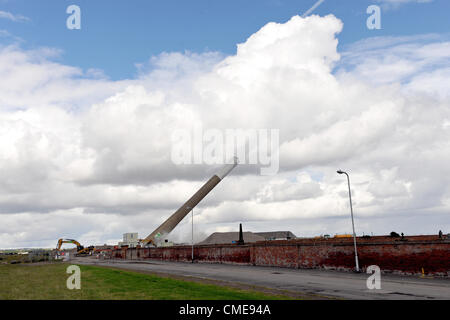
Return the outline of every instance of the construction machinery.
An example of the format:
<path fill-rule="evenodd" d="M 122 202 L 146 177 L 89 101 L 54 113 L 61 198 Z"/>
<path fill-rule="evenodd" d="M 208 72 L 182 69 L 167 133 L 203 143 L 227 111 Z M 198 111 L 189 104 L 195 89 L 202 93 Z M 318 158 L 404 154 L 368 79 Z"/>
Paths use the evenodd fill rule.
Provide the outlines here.
<path fill-rule="evenodd" d="M 73 244 L 77 246 L 77 251 L 75 255 L 78 256 L 89 255 L 94 249 L 94 247 L 92 246 L 86 248 L 79 243 L 78 241 L 71 239 L 60 239 L 59 238 L 56 249 L 59 253 L 63 244 Z"/>
<path fill-rule="evenodd" d="M 212 190 L 238 165 L 238 158 L 234 156 L 233 162 L 224 166 L 219 172 L 211 177 L 200 189 L 169 218 L 146 238 L 140 242 L 144 245 L 160 246 L 163 245 L 165 240 L 164 237 L 168 235 L 184 218 L 192 210 L 197 206 L 199 202 L 205 198 L 209 193 Z"/>
<path fill-rule="evenodd" d="M 351 238 L 354 237 L 350 234 L 345 234 L 339 235 L 337 234 L 333 237 L 336 238 Z"/>

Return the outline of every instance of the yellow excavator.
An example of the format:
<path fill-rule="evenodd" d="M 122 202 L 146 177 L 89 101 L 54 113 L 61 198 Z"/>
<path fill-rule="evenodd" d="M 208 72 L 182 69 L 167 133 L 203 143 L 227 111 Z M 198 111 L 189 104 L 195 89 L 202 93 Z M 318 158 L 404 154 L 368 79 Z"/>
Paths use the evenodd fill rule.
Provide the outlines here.
<path fill-rule="evenodd" d="M 59 239 L 58 242 L 56 249 L 59 253 L 63 244 L 73 244 L 77 246 L 77 253 L 74 255 L 78 256 L 82 256 L 91 254 L 91 253 L 94 249 L 94 247 L 93 246 L 86 248 L 79 243 L 78 241 L 71 239 Z"/>

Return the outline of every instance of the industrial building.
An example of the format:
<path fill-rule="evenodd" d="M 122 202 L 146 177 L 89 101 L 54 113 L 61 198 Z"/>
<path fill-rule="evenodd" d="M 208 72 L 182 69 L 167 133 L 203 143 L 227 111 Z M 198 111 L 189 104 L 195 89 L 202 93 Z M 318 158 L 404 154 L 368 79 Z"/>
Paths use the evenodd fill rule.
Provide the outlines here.
<path fill-rule="evenodd" d="M 290 231 L 278 231 L 274 232 L 257 232 L 254 234 L 263 237 L 266 241 L 279 240 L 288 240 L 295 239 L 297 238 L 295 234 L 294 234 Z"/>
<path fill-rule="evenodd" d="M 254 243 L 260 241 L 285 240 L 289 240 L 297 238 L 292 232 L 288 231 L 277 231 L 275 232 L 259 232 L 255 233 L 251 232 L 243 232 L 243 237 L 244 243 Z M 239 239 L 239 232 L 217 232 L 212 234 L 207 238 L 197 245 L 220 244 L 229 244 L 236 243 Z"/>
<path fill-rule="evenodd" d="M 127 233 L 123 234 L 123 241 L 118 243 L 118 247 L 127 246 L 131 248 L 135 248 L 139 243 L 138 233 Z"/>
<path fill-rule="evenodd" d="M 212 234 L 204 240 L 197 245 L 223 244 L 229 244 L 236 243 L 239 239 L 239 232 L 217 232 Z M 251 232 L 243 232 L 243 239 L 245 243 L 252 243 L 266 240 L 261 236 L 259 236 Z"/>

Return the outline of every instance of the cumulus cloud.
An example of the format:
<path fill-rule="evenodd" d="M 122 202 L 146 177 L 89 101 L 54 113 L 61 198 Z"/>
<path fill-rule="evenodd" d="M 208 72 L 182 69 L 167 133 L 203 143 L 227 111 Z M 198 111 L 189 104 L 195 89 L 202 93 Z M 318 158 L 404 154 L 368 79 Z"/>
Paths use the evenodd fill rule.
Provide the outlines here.
<path fill-rule="evenodd" d="M 161 223 L 216 171 L 217 166 L 197 165 L 175 165 L 171 160 L 171 136 L 175 129 L 191 130 L 200 123 L 204 129 L 280 129 L 280 173 L 274 176 L 259 176 L 252 166 L 241 165 L 195 209 L 197 239 L 216 231 L 235 230 L 241 221 L 248 231 L 290 230 L 300 236 L 349 232 L 347 182 L 335 172 L 341 168 L 350 172 L 358 233 L 389 233 L 393 228 L 408 233 L 426 233 L 449 227 L 450 190 L 448 183 L 450 152 L 450 100 L 445 86 L 450 76 L 450 58 L 448 42 L 438 35 L 404 38 L 374 38 L 357 43 L 341 52 L 337 52 L 338 36 L 344 24 L 331 15 L 302 18 L 297 16 L 285 23 L 269 23 L 237 47 L 236 54 L 226 57 L 218 53 L 164 53 L 138 66 L 139 78 L 123 81 L 111 81 L 97 72 L 89 72 L 54 62 L 60 52 L 54 49 L 24 50 L 17 46 L 8 46 L 0 48 L 0 169 L 0 210 L 3 222 L 0 232 L 0 247 L 47 246 L 61 237 L 76 238 L 87 243 L 100 243 L 119 240 L 122 233 L 136 231 L 144 237 Z M 188 218 L 173 232 L 173 240 L 184 241 L 190 229 Z"/>

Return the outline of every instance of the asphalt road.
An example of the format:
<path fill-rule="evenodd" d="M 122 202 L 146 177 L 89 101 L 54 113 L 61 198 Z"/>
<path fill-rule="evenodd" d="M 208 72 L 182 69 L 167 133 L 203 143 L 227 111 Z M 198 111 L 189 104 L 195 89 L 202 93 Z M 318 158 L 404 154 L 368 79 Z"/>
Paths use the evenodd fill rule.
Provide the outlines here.
<path fill-rule="evenodd" d="M 450 278 L 423 278 L 411 276 L 381 275 L 381 290 L 369 290 L 366 284 L 369 274 L 359 274 L 335 271 L 291 269 L 268 267 L 244 266 L 217 264 L 200 264 L 154 261 L 99 260 L 90 258 L 78 258 L 70 263 L 80 264 L 93 264 L 127 269 L 144 271 L 205 279 L 217 280 L 289 291 L 345 299 L 421 299 L 450 299 Z"/>

